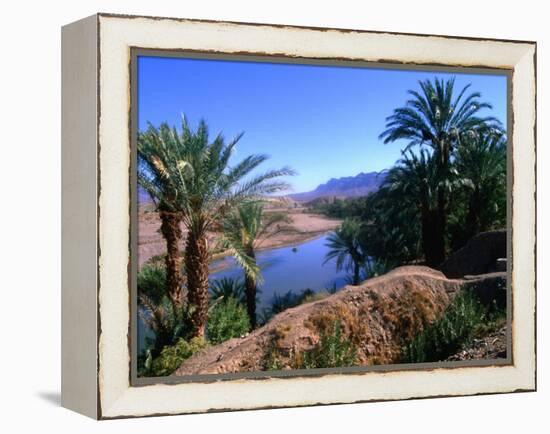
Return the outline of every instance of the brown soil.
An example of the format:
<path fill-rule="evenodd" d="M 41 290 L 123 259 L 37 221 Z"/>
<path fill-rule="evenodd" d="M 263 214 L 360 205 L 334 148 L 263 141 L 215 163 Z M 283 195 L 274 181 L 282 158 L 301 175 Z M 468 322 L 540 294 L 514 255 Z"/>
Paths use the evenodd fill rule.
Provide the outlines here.
<path fill-rule="evenodd" d="M 259 247 L 264 249 L 298 244 L 317 237 L 325 233 L 333 230 L 340 225 L 341 221 L 336 219 L 330 219 L 320 215 L 308 213 L 302 208 L 273 208 L 273 211 L 282 212 L 286 212 L 291 220 L 292 232 L 279 233 L 266 239 Z M 138 262 L 140 267 L 151 258 L 155 256 L 164 254 L 166 251 L 166 245 L 160 233 L 160 221 L 156 212 L 148 210 L 146 206 L 139 210 L 138 219 Z M 209 236 L 209 244 L 213 246 L 216 240 L 216 235 L 212 233 Z M 184 240 L 186 232 L 182 226 L 184 234 Z M 179 247 L 183 250 L 183 244 Z"/>
<path fill-rule="evenodd" d="M 408 266 L 398 268 L 388 274 L 368 280 L 359 286 L 348 286 L 332 296 L 287 310 L 277 315 L 267 324 L 244 337 L 232 339 L 216 346 L 205 349 L 184 362 L 174 375 L 215 374 L 265 370 L 266 360 L 275 349 L 277 353 L 278 363 L 284 369 L 291 369 L 293 363 L 302 351 L 311 349 L 319 340 L 321 331 L 337 320 L 341 322 L 344 335 L 353 340 L 358 349 L 357 364 L 362 365 L 384 364 L 398 362 L 403 341 L 409 339 L 443 312 L 458 291 L 473 286 L 482 287 L 486 277 L 453 280 L 445 277 L 441 272 L 423 266 Z M 505 279 L 505 272 L 500 277 Z"/>

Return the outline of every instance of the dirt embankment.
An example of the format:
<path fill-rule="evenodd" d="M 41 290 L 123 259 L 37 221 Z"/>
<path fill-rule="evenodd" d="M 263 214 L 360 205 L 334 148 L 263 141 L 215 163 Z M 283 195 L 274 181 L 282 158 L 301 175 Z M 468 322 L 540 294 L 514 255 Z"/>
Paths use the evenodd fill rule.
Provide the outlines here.
<path fill-rule="evenodd" d="M 208 348 L 185 361 L 175 373 L 177 375 L 229 373 L 264 370 L 271 352 L 275 349 L 278 355 L 278 363 L 285 369 L 290 369 L 297 355 L 312 348 L 319 340 L 321 332 L 339 319 L 345 336 L 353 340 L 358 350 L 357 359 L 359 365 L 368 365 L 397 362 L 400 356 L 402 342 L 413 337 L 423 326 L 431 322 L 443 312 L 459 290 L 472 287 L 482 289 L 487 279 L 505 279 L 505 272 L 468 279 L 448 279 L 441 272 L 422 266 L 407 266 L 398 268 L 385 275 L 371 279 L 358 286 L 348 286 L 332 296 L 287 310 L 274 317 L 268 324 L 245 337 L 232 339 L 217 346 Z"/>

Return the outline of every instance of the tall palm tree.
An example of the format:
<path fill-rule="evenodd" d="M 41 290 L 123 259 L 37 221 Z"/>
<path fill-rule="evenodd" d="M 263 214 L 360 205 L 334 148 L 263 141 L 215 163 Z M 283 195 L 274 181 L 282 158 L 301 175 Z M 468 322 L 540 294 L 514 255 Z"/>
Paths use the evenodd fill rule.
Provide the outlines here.
<path fill-rule="evenodd" d="M 438 174 L 434 160 L 426 150 L 422 149 L 417 155 L 410 151 L 403 152 L 403 156 L 389 172 L 383 183 L 381 191 L 386 193 L 395 204 L 403 209 L 413 208 L 420 218 L 421 226 L 421 243 L 426 262 L 429 266 L 437 266 L 439 261 L 437 240 L 433 228 L 437 221 L 437 192 L 439 184 Z M 401 225 L 405 225 L 408 223 L 402 220 Z M 393 206 L 389 211 L 394 211 Z"/>
<path fill-rule="evenodd" d="M 229 249 L 239 264 L 243 264 L 247 311 L 250 319 L 252 329 L 256 328 L 257 324 L 256 315 L 256 302 L 257 286 L 262 277 L 256 261 L 256 251 L 266 239 L 276 234 L 290 229 L 288 225 L 289 221 L 288 217 L 280 213 L 268 213 L 264 211 L 264 204 L 260 201 L 246 201 L 229 214 L 223 224 L 223 235 L 221 241 L 223 246 Z"/>
<path fill-rule="evenodd" d="M 183 235 L 181 227 L 183 212 L 180 201 L 180 193 L 182 185 L 181 174 L 182 169 L 179 165 L 178 151 L 178 143 L 171 139 L 171 130 L 164 124 L 159 130 L 150 129 L 146 132 L 138 134 L 137 146 L 138 168 L 137 172 L 139 185 L 147 192 L 153 201 L 159 214 L 161 225 L 160 229 L 166 244 L 167 252 L 165 258 L 166 274 L 166 290 L 174 305 L 179 309 L 183 307 L 185 303 L 184 291 L 182 287 L 181 259 L 180 246 Z"/>
<path fill-rule="evenodd" d="M 456 161 L 457 169 L 467 181 L 468 204 L 465 225 L 465 238 L 468 239 L 480 232 L 490 229 L 495 224 L 503 223 L 506 216 L 506 137 L 501 134 L 484 134 L 465 141 L 458 150 Z"/>
<path fill-rule="evenodd" d="M 361 214 L 363 234 L 363 244 L 370 255 L 390 268 L 416 259 L 422 255 L 421 228 L 420 216 L 417 207 L 417 201 L 409 196 L 401 194 L 398 190 L 392 190 L 388 184 L 383 184 L 376 192 L 369 195 L 365 203 L 365 207 Z"/>
<path fill-rule="evenodd" d="M 342 223 L 340 227 L 328 235 L 326 246 L 331 250 L 326 254 L 324 264 L 331 260 L 336 258 L 336 271 L 345 270 L 353 273 L 352 282 L 354 286 L 360 284 L 360 272 L 368 260 L 368 256 L 361 242 L 361 223 L 355 219 L 345 219 Z"/>
<path fill-rule="evenodd" d="M 432 81 L 428 80 L 418 82 L 422 91 L 408 90 L 412 98 L 407 101 L 405 106 L 395 109 L 392 115 L 386 119 L 386 129 L 379 136 L 387 143 L 402 139 L 409 140 L 405 152 L 415 146 L 431 148 L 435 160 L 439 179 L 445 179 L 449 174 L 451 163 L 456 150 L 464 138 L 472 137 L 484 132 L 501 129 L 500 121 L 491 116 L 481 116 L 479 111 L 493 107 L 488 103 L 480 101 L 481 95 L 478 91 L 466 94 L 471 85 L 464 86 L 455 97 L 454 86 L 454 78 L 446 80 L 436 78 Z M 441 188 L 437 188 L 437 217 L 431 224 L 431 229 L 434 233 L 434 249 L 433 264 L 438 265 L 444 260 L 446 251 L 445 237 L 448 209 L 448 198 L 441 182 Z"/>
<path fill-rule="evenodd" d="M 148 129 L 142 136 L 142 140 L 159 144 L 160 154 L 155 159 L 164 158 L 165 153 L 169 155 L 170 169 L 163 165 L 177 187 L 173 192 L 174 206 L 187 230 L 187 237 L 185 247 L 185 266 L 189 307 L 191 314 L 192 336 L 204 336 L 208 311 L 208 282 L 210 253 L 207 236 L 208 231 L 217 229 L 225 216 L 236 206 L 246 199 L 287 189 L 288 184 L 280 180 L 280 177 L 292 174 L 292 170 L 286 167 L 278 170 L 270 170 L 263 173 L 252 175 L 255 170 L 269 158 L 266 154 L 249 155 L 234 165 L 229 164 L 236 145 L 242 136 L 242 133 L 227 144 L 220 134 L 210 141 L 207 124 L 201 120 L 196 130 L 192 130 L 184 116 L 180 131 L 164 123 L 158 129 L 150 125 Z M 252 269 L 251 261 L 241 264 Z"/>

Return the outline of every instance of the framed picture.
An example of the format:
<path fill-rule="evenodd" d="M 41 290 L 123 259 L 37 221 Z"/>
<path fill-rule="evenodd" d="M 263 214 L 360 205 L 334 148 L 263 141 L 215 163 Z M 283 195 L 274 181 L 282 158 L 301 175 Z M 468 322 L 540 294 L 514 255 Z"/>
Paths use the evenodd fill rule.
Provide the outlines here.
<path fill-rule="evenodd" d="M 96 419 L 529 391 L 536 390 L 535 285 L 536 217 L 535 213 L 536 43 L 530 42 L 99 14 L 65 26 L 62 33 L 63 238 L 62 243 L 62 405 Z"/>

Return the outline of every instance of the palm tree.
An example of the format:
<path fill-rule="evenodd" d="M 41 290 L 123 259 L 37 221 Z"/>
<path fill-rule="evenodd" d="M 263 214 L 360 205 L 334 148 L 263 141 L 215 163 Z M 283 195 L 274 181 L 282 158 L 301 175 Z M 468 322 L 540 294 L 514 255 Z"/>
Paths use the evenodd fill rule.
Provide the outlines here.
<path fill-rule="evenodd" d="M 355 219 L 345 219 L 339 228 L 332 233 L 328 235 L 326 246 L 331 249 L 326 255 L 324 264 L 331 260 L 336 258 L 336 271 L 345 270 L 353 273 L 352 284 L 357 286 L 360 282 L 360 272 L 368 260 L 368 256 L 363 247 L 361 240 L 361 223 Z"/>
<path fill-rule="evenodd" d="M 180 244 L 183 236 L 181 225 L 183 215 L 180 200 L 180 193 L 182 185 L 181 178 L 181 168 L 179 164 L 177 142 L 171 139 L 171 130 L 164 124 L 158 131 L 151 128 L 146 132 L 138 134 L 137 146 L 138 168 L 137 172 L 139 185 L 149 194 L 157 209 L 161 223 L 160 229 L 166 244 L 167 252 L 165 256 L 166 275 L 166 290 L 174 305 L 181 309 L 185 303 L 182 284 Z"/>
<path fill-rule="evenodd" d="M 418 211 L 418 200 L 401 192 L 398 188 L 391 188 L 391 178 L 395 175 L 386 171 L 380 188 L 365 199 L 365 204 L 359 215 L 362 222 L 363 237 L 362 242 L 365 248 L 374 259 L 368 262 L 370 266 L 372 262 L 379 262 L 384 264 L 384 268 L 390 269 L 401 264 L 413 261 L 422 255 L 421 228 L 420 215 Z"/>
<path fill-rule="evenodd" d="M 214 280 L 211 284 L 210 290 L 211 298 L 213 302 L 221 298 L 225 300 L 229 298 L 233 298 L 240 303 L 246 304 L 244 292 L 244 283 L 239 279 L 235 279 L 227 277 L 224 277 L 219 279 Z"/>
<path fill-rule="evenodd" d="M 229 214 L 223 223 L 223 235 L 221 241 L 222 245 L 230 250 L 238 263 L 243 265 L 245 277 L 245 296 L 252 329 L 256 328 L 257 324 L 256 315 L 256 302 L 257 286 L 261 279 L 260 271 L 256 261 L 256 251 L 266 239 L 276 234 L 290 229 L 288 225 L 289 221 L 288 217 L 280 213 L 266 213 L 262 201 L 246 201 Z"/>
<path fill-rule="evenodd" d="M 438 193 L 442 191 L 446 195 L 450 195 L 464 187 L 468 182 L 457 169 L 454 164 L 449 168 L 446 177 L 442 177 L 434 157 L 426 149 L 421 149 L 419 153 L 415 155 L 412 151 L 404 152 L 403 156 L 389 172 L 384 182 L 381 190 L 389 193 L 395 205 L 403 209 L 412 208 L 420 218 L 421 236 L 421 243 L 427 265 L 434 267 L 440 264 L 438 253 L 439 242 L 437 238 L 438 233 L 431 230 L 437 223 L 439 217 L 438 200 Z M 407 221 L 402 221 L 400 225 L 407 225 Z"/>
<path fill-rule="evenodd" d="M 386 192 L 392 202 L 402 209 L 414 209 L 420 219 L 421 225 L 421 243 L 426 262 L 430 266 L 438 265 L 439 257 L 437 251 L 438 247 L 435 233 L 433 228 L 437 221 L 437 191 L 439 182 L 436 167 L 434 160 L 426 150 L 422 149 L 417 155 L 412 152 L 404 152 L 403 156 L 389 172 L 382 186 L 381 191 Z M 401 221 L 400 226 L 407 225 L 406 221 Z"/>
<path fill-rule="evenodd" d="M 506 136 L 499 134 L 484 134 L 468 140 L 458 149 L 456 162 L 458 170 L 467 181 L 468 204 L 465 222 L 465 238 L 468 239 L 480 232 L 490 229 L 495 223 L 504 222 L 506 215 Z"/>
<path fill-rule="evenodd" d="M 210 252 L 208 244 L 207 232 L 218 228 L 223 218 L 243 200 L 287 189 L 289 185 L 278 178 L 294 173 L 291 169 L 270 170 L 260 174 L 250 174 L 269 158 L 262 154 L 247 156 L 235 165 L 229 163 L 241 134 L 227 144 L 221 134 L 210 142 L 207 124 L 202 120 L 193 132 L 184 116 L 180 132 L 174 127 L 170 128 L 165 122 L 158 129 L 150 125 L 148 129 L 142 136 L 142 140 L 158 144 L 159 154 L 154 161 L 166 158 L 170 163 L 170 167 L 163 163 L 163 168 L 177 187 L 173 192 L 174 208 L 187 230 L 187 237 L 185 247 L 185 269 L 187 280 L 188 301 L 191 314 L 192 336 L 204 336 L 208 310 L 208 285 Z M 253 271 L 253 264 L 244 257 L 243 268 Z"/>
<path fill-rule="evenodd" d="M 454 93 L 454 78 L 447 80 L 435 78 L 433 82 L 429 80 L 420 81 L 421 92 L 408 90 L 412 98 L 407 101 L 405 106 L 395 109 L 392 115 L 386 119 L 386 129 L 379 136 L 387 143 L 402 139 L 409 140 L 404 152 L 416 146 L 431 148 L 435 160 L 439 178 L 443 180 L 448 177 L 452 160 L 456 150 L 465 138 L 475 136 L 487 131 L 501 130 L 501 123 L 493 116 L 480 116 L 479 111 L 493 107 L 488 103 L 480 101 L 481 95 L 478 91 L 466 94 L 471 85 L 464 86 L 455 98 Z M 445 259 L 445 237 L 448 209 L 448 199 L 443 182 L 436 192 L 437 200 L 437 213 L 431 224 L 430 230 L 434 232 L 434 240 L 432 260 L 434 265 L 438 265 Z"/>

